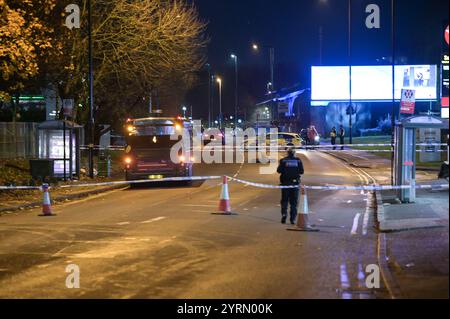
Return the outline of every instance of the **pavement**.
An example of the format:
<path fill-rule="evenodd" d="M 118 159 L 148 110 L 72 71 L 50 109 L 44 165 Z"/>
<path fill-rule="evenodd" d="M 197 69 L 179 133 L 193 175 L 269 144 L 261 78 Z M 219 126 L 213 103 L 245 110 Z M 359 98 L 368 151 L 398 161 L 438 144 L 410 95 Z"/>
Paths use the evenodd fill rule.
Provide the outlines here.
<path fill-rule="evenodd" d="M 116 190 L 87 198 L 54 206 L 55 217 L 38 217 L 40 209 L 33 209 L 0 216 L 0 297 L 19 298 L 225 298 L 252 298 L 298 299 L 307 298 L 348 299 L 391 298 L 383 280 L 379 289 L 368 289 L 365 284 L 366 266 L 378 264 L 377 235 L 373 228 L 375 218 L 368 210 L 369 194 L 358 191 L 309 191 L 310 222 L 321 230 L 317 233 L 303 233 L 286 231 L 289 227 L 280 223 L 280 190 L 262 189 L 235 183 L 229 185 L 232 209 L 239 214 L 235 216 L 219 216 L 210 214 L 217 210 L 220 190 L 219 181 L 208 181 L 188 187 L 179 185 L 143 186 L 125 190 Z M 309 152 L 300 153 L 306 169 L 304 183 L 310 185 L 367 184 L 363 173 L 326 154 Z M 260 175 L 260 164 L 224 164 L 220 165 L 197 165 L 195 175 L 230 175 L 245 180 L 278 185 L 278 176 L 273 169 L 268 175 Z M 67 289 L 66 284 L 66 265 L 79 265 L 81 289 Z"/>
<path fill-rule="evenodd" d="M 15 194 L 12 196 L 13 191 L 8 191 L 10 196 L 3 196 L 0 205 L 0 216 L 2 215 L 9 214 L 16 211 L 21 211 L 25 209 L 41 207 L 43 199 L 42 191 L 38 190 L 32 190 L 28 191 L 24 191 L 22 194 Z M 72 189 L 50 189 L 51 200 L 54 204 L 67 201 L 83 198 L 121 188 L 127 187 L 123 185 L 118 185 L 114 186 L 106 186 Z"/>

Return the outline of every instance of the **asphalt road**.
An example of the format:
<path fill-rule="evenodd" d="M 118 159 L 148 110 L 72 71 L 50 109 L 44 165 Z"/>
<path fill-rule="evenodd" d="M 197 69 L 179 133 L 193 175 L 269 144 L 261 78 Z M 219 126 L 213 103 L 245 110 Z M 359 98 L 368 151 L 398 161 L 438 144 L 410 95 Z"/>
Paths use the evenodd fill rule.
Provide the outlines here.
<path fill-rule="evenodd" d="M 234 183 L 230 184 L 231 205 L 237 216 L 219 216 L 210 214 L 217 210 L 220 188 L 219 181 L 209 181 L 191 186 L 173 186 L 143 187 L 115 191 L 78 201 L 54 206 L 55 217 L 38 217 L 38 209 L 0 217 L 0 297 L 21 298 L 286 298 L 390 298 L 383 284 L 381 288 L 372 290 L 365 288 L 365 267 L 370 264 L 377 264 L 377 237 L 373 229 L 373 215 L 366 214 L 367 194 L 355 191 L 312 191 L 308 193 L 311 214 L 310 221 L 322 231 L 315 233 L 288 232 L 289 226 L 280 224 L 280 190 L 261 189 Z M 366 184 L 369 178 L 355 169 L 349 168 L 333 157 L 315 152 L 300 153 L 306 170 L 303 182 L 310 185 Z M 201 165 L 196 168 L 196 175 L 236 175 L 239 179 L 272 184 L 278 184 L 278 176 L 275 172 L 265 175 L 259 174 L 260 164 L 227 164 L 223 165 Z M 66 267 L 69 263 L 80 266 L 80 289 L 66 288 Z"/>

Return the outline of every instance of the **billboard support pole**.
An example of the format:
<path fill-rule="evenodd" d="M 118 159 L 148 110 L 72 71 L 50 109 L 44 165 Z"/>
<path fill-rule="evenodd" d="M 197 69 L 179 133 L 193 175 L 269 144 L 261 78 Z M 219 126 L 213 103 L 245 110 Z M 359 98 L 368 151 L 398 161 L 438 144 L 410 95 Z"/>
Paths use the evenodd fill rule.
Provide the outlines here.
<path fill-rule="evenodd" d="M 394 185 L 394 163 L 395 141 L 395 0 L 391 0 L 391 39 L 392 61 L 392 107 L 391 124 L 392 128 L 391 139 L 391 146 L 392 150 L 391 155 L 391 185 Z"/>
<path fill-rule="evenodd" d="M 352 103 L 352 1 L 348 0 L 348 43 L 349 65 L 349 112 L 349 144 L 353 144 L 353 126 L 352 119 L 353 113 L 352 108 L 353 110 Z"/>

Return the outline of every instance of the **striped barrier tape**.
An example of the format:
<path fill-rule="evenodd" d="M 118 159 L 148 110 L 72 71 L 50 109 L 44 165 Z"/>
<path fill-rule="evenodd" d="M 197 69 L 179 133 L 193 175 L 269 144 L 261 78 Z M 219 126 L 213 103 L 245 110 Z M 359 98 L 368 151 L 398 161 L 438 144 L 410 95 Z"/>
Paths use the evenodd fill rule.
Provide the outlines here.
<path fill-rule="evenodd" d="M 323 151 L 330 152 L 366 152 L 371 153 L 369 152 L 378 153 L 391 153 L 394 151 L 390 150 L 366 150 L 350 149 L 346 149 L 344 150 L 325 150 Z M 440 153 L 447 152 L 447 150 L 416 150 L 416 153 Z"/>
<path fill-rule="evenodd" d="M 221 179 L 223 176 L 196 176 L 194 177 L 177 177 L 157 179 L 151 179 L 131 181 L 117 181 L 97 183 L 89 184 L 91 183 L 81 184 L 76 184 L 64 185 L 58 187 L 60 188 L 92 187 L 101 186 L 127 185 L 138 184 L 152 183 L 161 182 L 172 182 L 195 181 L 201 181 Z"/>
<path fill-rule="evenodd" d="M 73 188 L 92 187 L 107 186 L 128 185 L 135 184 L 140 184 L 162 182 L 172 182 L 195 181 L 199 181 L 214 180 L 221 179 L 223 176 L 197 176 L 193 177 L 178 177 L 157 179 L 153 179 L 130 181 L 117 181 L 94 183 L 70 184 L 58 186 L 53 186 L 49 188 L 60 188 L 64 189 Z M 43 186 L 0 186 L 0 190 L 41 190 Z"/>
<path fill-rule="evenodd" d="M 310 145 L 294 146 L 294 148 L 311 148 L 315 149 L 319 148 L 342 147 L 393 147 L 393 145 L 391 144 L 334 144 L 336 145 L 328 144 L 324 144 L 320 145 Z M 420 143 L 415 145 L 417 146 L 415 147 L 447 147 L 448 145 L 444 143 Z M 268 148 L 271 146 L 269 145 L 265 145 L 259 146 L 254 144 L 254 143 L 247 146 L 243 146 L 246 148 Z M 283 148 L 287 146 L 276 146 L 274 147 L 278 147 Z"/>
<path fill-rule="evenodd" d="M 306 148 L 304 149 L 312 148 L 316 149 L 319 148 L 342 147 L 392 147 L 392 144 L 337 144 L 335 145 L 328 144 L 324 145 L 309 145 L 295 146 L 295 148 Z M 447 147 L 448 145 L 444 143 L 421 143 L 415 145 L 418 147 Z M 102 147 L 97 145 L 92 148 L 98 150 L 125 150 L 125 146 L 116 146 Z M 270 148 L 270 145 L 265 145 L 261 146 L 253 145 L 247 146 L 243 145 L 242 148 Z M 85 150 L 89 149 L 89 146 L 83 145 L 79 148 Z M 235 146 L 225 145 L 224 148 L 238 148 Z M 274 146 L 280 148 L 284 148 L 287 146 Z M 214 146 L 220 147 L 222 146 L 220 143 Z"/>
<path fill-rule="evenodd" d="M 41 186 L 0 186 L 0 190 L 40 190 L 41 188 Z"/>
<path fill-rule="evenodd" d="M 53 187 L 51 188 L 70 188 L 91 187 L 102 186 L 125 185 L 150 183 L 163 182 L 201 181 L 212 180 L 218 180 L 222 178 L 222 176 L 197 176 L 195 177 L 177 177 L 148 180 L 126 181 L 117 181 L 97 183 L 76 184 L 72 184 Z M 368 191 L 385 190 L 389 190 L 410 189 L 412 185 L 402 185 L 398 186 L 384 185 L 374 185 L 358 186 L 346 185 L 324 186 L 318 186 L 302 185 L 305 189 L 316 190 L 353 190 L 357 191 L 362 190 Z M 239 183 L 259 188 L 274 189 L 287 189 L 298 188 L 301 187 L 296 185 L 290 186 L 286 186 L 258 183 L 239 179 L 227 176 L 229 180 Z M 41 189 L 41 186 L 0 186 L 0 190 L 34 190 Z M 424 184 L 422 185 L 415 185 L 416 189 L 449 189 L 449 184 Z"/>
<path fill-rule="evenodd" d="M 106 147 L 94 146 L 93 149 L 96 150 L 103 150 L 120 151 L 124 151 L 125 149 L 125 147 L 121 146 L 114 146 Z M 89 146 L 82 145 L 84 146 L 80 146 L 80 150 L 88 150 L 90 149 Z"/>
<path fill-rule="evenodd" d="M 305 189 L 314 190 L 353 190 L 358 191 L 362 190 L 366 191 L 391 190 L 410 189 L 412 185 L 400 185 L 400 186 L 382 185 L 353 186 L 340 185 L 334 186 L 314 186 L 302 185 Z M 301 187 L 296 185 L 292 186 L 287 186 L 264 184 L 246 181 L 231 177 L 227 177 L 232 181 L 243 184 L 260 188 L 273 189 L 289 189 L 298 188 Z M 435 185 L 430 184 L 426 185 L 415 185 L 415 189 L 448 189 L 450 184 L 437 184 Z"/>
<path fill-rule="evenodd" d="M 163 182 L 187 182 L 212 180 L 217 179 L 221 179 L 223 176 L 194 176 L 192 177 L 177 177 L 154 179 L 146 179 L 135 181 L 117 181 L 97 183 L 73 184 L 57 186 L 53 186 L 49 188 L 75 188 L 88 187 L 111 186 L 124 185 L 141 184 Z M 41 190 L 43 186 L 0 186 L 0 190 Z"/>

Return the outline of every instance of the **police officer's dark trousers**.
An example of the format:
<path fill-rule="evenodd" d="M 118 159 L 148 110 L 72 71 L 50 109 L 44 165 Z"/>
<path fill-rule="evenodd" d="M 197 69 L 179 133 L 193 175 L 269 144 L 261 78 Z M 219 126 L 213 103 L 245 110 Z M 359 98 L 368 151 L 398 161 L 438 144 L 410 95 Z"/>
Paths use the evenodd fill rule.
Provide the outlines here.
<path fill-rule="evenodd" d="M 290 204 L 290 220 L 293 224 L 294 223 L 297 216 L 297 211 L 299 196 L 299 188 L 290 188 L 286 189 L 282 189 L 282 197 L 281 202 L 282 216 L 284 219 L 287 218 L 288 212 L 288 207 Z"/>

